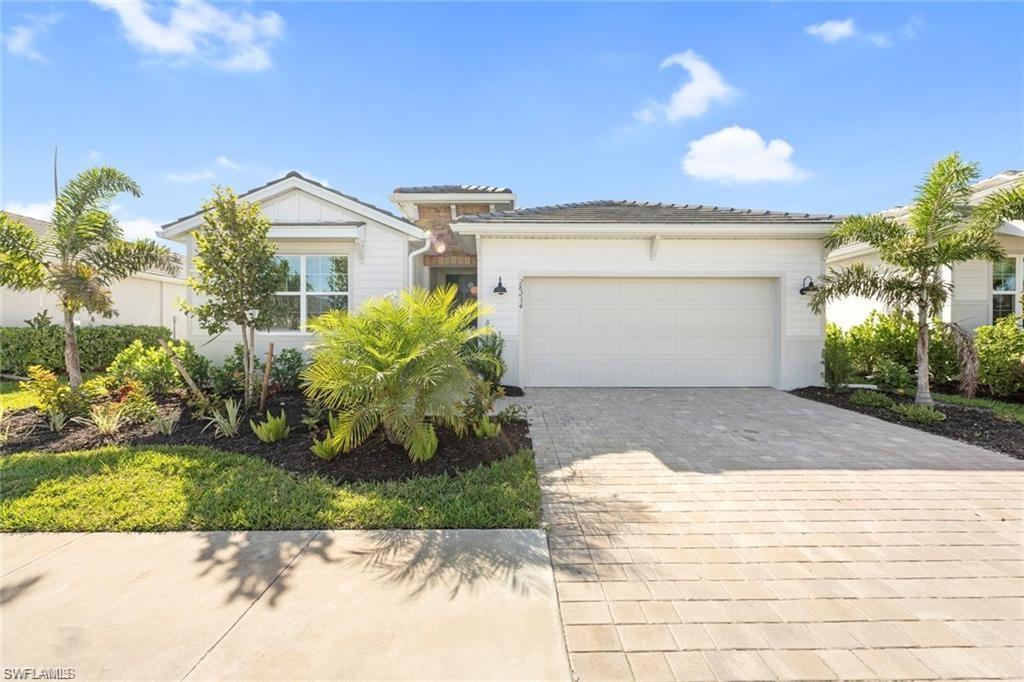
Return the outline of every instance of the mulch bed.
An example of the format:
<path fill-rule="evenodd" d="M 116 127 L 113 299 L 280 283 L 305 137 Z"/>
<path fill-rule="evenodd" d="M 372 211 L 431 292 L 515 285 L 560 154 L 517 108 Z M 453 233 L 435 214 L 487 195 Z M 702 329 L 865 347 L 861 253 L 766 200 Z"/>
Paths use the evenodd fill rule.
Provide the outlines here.
<path fill-rule="evenodd" d="M 248 421 L 255 416 L 255 410 L 243 420 L 237 438 L 215 438 L 213 427 L 206 428 L 207 422 L 193 418 L 189 409 L 177 396 L 164 397 L 160 405 L 160 412 L 166 415 L 181 414 L 178 429 L 170 437 L 159 433 L 151 424 L 128 425 L 113 437 L 102 437 L 93 426 L 71 422 L 58 434 L 50 430 L 42 413 L 34 409 L 22 411 L 9 416 L 11 430 L 7 444 L 0 451 L 5 454 L 33 450 L 60 452 L 83 450 L 112 445 L 144 445 L 203 446 L 258 456 L 273 464 L 297 473 L 317 473 L 338 482 L 405 480 L 417 476 L 445 474 L 451 476 L 478 466 L 503 459 L 532 446 L 526 421 L 504 424 L 498 437 L 491 439 L 476 438 L 471 432 L 461 439 L 444 427 L 437 428 L 439 444 L 435 457 L 425 462 L 413 463 L 403 448 L 388 442 L 379 431 L 357 448 L 325 462 L 312 454 L 310 448 L 314 435 L 321 438 L 322 432 L 313 433 L 301 422 L 306 403 L 300 394 L 281 394 L 268 400 L 268 408 L 275 416 L 284 410 L 293 431 L 278 443 L 264 444 L 252 433 Z"/>
<path fill-rule="evenodd" d="M 850 393 L 834 393 L 822 387 L 805 387 L 790 392 L 794 395 L 872 416 L 884 420 L 1007 454 L 1019 459 L 1024 459 L 1024 424 L 1001 418 L 990 410 L 935 402 L 935 407 L 946 416 L 946 420 L 935 424 L 922 424 L 908 421 L 889 409 L 860 406 L 849 402 Z M 900 396 L 891 396 L 895 401 L 912 403 L 914 399 Z"/>

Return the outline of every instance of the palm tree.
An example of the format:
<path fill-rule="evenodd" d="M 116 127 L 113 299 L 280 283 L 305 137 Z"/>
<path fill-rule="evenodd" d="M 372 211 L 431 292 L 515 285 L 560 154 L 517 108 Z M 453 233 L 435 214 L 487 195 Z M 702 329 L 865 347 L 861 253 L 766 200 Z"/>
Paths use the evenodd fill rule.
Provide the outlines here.
<path fill-rule="evenodd" d="M 76 389 L 82 382 L 74 316 L 82 310 L 109 318 L 116 314 L 110 288 L 113 283 L 146 269 L 158 267 L 174 271 L 179 261 L 168 249 L 151 240 L 125 241 L 119 223 L 108 211 L 110 201 L 121 192 L 141 197 L 141 189 L 129 176 L 113 168 L 100 167 L 85 170 L 69 181 L 57 195 L 51 219 L 53 229 L 41 236 L 5 214 L 0 214 L 0 284 L 17 290 L 42 289 L 56 294 L 62 310 L 65 335 L 65 363 L 71 387 Z"/>
<path fill-rule="evenodd" d="M 936 162 L 920 187 L 904 221 L 881 215 L 850 215 L 825 238 L 825 247 L 831 250 L 851 243 L 864 243 L 876 249 L 884 265 L 876 268 L 860 262 L 838 270 L 830 269 L 813 292 L 809 305 L 815 313 L 821 314 L 829 301 L 854 296 L 878 299 L 891 310 L 917 313 L 917 387 L 915 403 L 932 404 L 929 381 L 929 319 L 940 314 L 950 295 L 953 286 L 942 276 L 942 269 L 963 261 L 981 259 L 994 261 L 1005 254 L 995 232 L 1003 221 L 1024 212 L 1024 185 L 1001 191 L 974 208 L 970 205 L 971 185 L 979 176 L 977 164 L 965 162 L 955 153 Z"/>

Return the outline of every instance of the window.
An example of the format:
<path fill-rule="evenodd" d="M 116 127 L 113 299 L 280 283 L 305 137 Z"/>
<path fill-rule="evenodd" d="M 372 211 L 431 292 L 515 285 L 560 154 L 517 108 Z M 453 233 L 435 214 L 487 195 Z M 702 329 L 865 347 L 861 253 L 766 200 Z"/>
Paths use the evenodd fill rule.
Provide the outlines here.
<path fill-rule="evenodd" d="M 1006 316 L 1011 316 L 1017 314 L 1017 308 L 1022 292 L 1022 279 L 1024 279 L 1024 267 L 1021 256 L 1009 256 L 993 263 L 992 274 L 992 322 Z"/>
<path fill-rule="evenodd" d="M 316 256 L 288 255 L 277 257 L 281 270 L 281 285 L 275 296 L 277 303 L 277 318 L 270 331 L 305 332 L 308 320 L 332 310 L 348 310 L 348 258 L 344 256 Z"/>

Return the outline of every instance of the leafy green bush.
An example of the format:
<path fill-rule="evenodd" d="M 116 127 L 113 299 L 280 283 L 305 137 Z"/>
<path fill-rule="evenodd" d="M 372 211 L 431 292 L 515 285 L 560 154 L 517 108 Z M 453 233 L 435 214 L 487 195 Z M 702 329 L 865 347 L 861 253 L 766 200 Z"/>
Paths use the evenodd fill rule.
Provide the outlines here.
<path fill-rule="evenodd" d="M 158 408 L 146 386 L 142 382 L 128 377 L 124 382 L 111 391 L 111 397 L 114 403 L 120 406 L 125 421 L 132 423 L 142 423 L 150 421 L 158 415 Z"/>
<path fill-rule="evenodd" d="M 875 382 L 880 388 L 893 391 L 900 392 L 914 385 L 914 376 L 909 369 L 895 361 L 884 357 L 878 360 L 875 373 L 872 375 Z"/>
<path fill-rule="evenodd" d="M 944 414 L 933 407 L 926 405 L 920 405 L 908 403 L 901 403 L 891 407 L 892 411 L 907 421 L 923 424 L 935 424 L 944 421 L 946 418 Z"/>
<path fill-rule="evenodd" d="M 59 372 L 64 370 L 64 351 L 63 328 L 54 325 L 40 328 L 24 327 L 0 327 L 0 371 L 24 375 L 30 365 L 36 365 L 52 371 Z M 79 327 L 77 331 L 82 371 L 102 372 L 112 363 L 117 354 L 137 339 L 147 346 L 157 345 L 159 339 L 170 339 L 170 331 L 164 327 L 137 325 L 99 325 Z"/>
<path fill-rule="evenodd" d="M 327 414 L 329 426 L 327 434 L 321 439 L 314 438 L 311 448 L 311 452 L 319 458 L 328 461 L 334 458 L 343 450 L 339 439 L 334 438 L 334 433 L 340 429 L 340 421 L 336 415 L 329 413 Z"/>
<path fill-rule="evenodd" d="M 267 443 L 273 443 L 283 439 L 289 434 L 291 429 L 287 424 L 287 417 L 283 409 L 279 416 L 275 417 L 268 411 L 264 422 L 257 424 L 254 420 L 250 420 L 250 428 L 260 441 Z"/>
<path fill-rule="evenodd" d="M 101 403 L 91 407 L 88 417 L 84 418 L 76 418 L 81 423 L 94 426 L 100 434 L 108 436 L 116 434 L 121 428 L 124 422 L 124 418 L 122 406 L 116 403 Z"/>
<path fill-rule="evenodd" d="M 136 340 L 117 355 L 106 371 L 114 385 L 120 385 L 129 380 L 137 381 L 154 394 L 165 393 L 179 385 L 179 376 L 170 359 L 162 348 L 154 346 L 147 347 L 141 341 Z"/>
<path fill-rule="evenodd" d="M 414 461 L 428 460 L 435 454 L 438 442 L 434 423 L 444 424 L 462 436 L 468 425 L 462 408 L 478 379 L 469 366 L 484 359 L 469 343 L 476 337 L 491 334 L 489 327 L 473 327 L 480 310 L 475 300 L 455 305 L 456 287 L 447 287 L 429 292 L 419 288 L 402 292 L 396 297 L 370 299 L 354 314 L 335 311 L 319 317 L 310 325 L 319 338 L 312 364 L 302 372 L 307 396 L 340 413 L 338 427 L 332 434 L 345 452 L 359 445 L 379 427 L 391 443 L 401 443 Z"/>
<path fill-rule="evenodd" d="M 36 366 L 29 366 L 28 371 L 29 381 L 21 382 L 21 390 L 28 391 L 35 395 L 37 404 L 40 410 L 49 413 L 59 412 L 69 418 L 87 414 L 90 405 L 107 394 L 102 378 L 94 379 L 84 382 L 78 390 L 72 390 L 68 384 L 61 380 L 50 370 Z"/>
<path fill-rule="evenodd" d="M 1019 317 L 1007 316 L 998 320 L 995 324 L 981 327 L 975 330 L 975 345 L 979 360 L 979 383 L 987 387 L 993 395 L 1006 395 L 1024 391 L 1024 331 L 1020 327 Z"/>
<path fill-rule="evenodd" d="M 822 356 L 824 367 L 823 377 L 826 385 L 831 391 L 837 391 L 850 382 L 852 375 L 852 367 L 850 345 L 844 333 L 837 325 L 829 323 L 826 328 L 826 333 Z"/>
<path fill-rule="evenodd" d="M 870 390 L 856 390 L 850 397 L 850 402 L 856 405 L 864 407 L 888 408 L 894 406 L 894 401 L 886 394 Z"/>
<path fill-rule="evenodd" d="M 845 334 L 850 350 L 853 373 L 868 376 L 875 374 L 883 361 L 894 362 L 905 368 L 912 376 L 916 375 L 917 321 L 910 316 L 900 313 L 882 313 L 874 310 L 863 322 L 850 328 Z M 933 380 L 940 382 L 951 381 L 959 372 L 956 349 L 945 333 L 941 323 L 932 323 L 929 336 L 929 359 L 930 375 Z"/>
<path fill-rule="evenodd" d="M 296 349 L 284 349 L 275 355 L 271 371 L 271 382 L 277 390 L 286 391 L 297 391 L 300 386 L 300 373 L 307 363 L 301 352 Z"/>

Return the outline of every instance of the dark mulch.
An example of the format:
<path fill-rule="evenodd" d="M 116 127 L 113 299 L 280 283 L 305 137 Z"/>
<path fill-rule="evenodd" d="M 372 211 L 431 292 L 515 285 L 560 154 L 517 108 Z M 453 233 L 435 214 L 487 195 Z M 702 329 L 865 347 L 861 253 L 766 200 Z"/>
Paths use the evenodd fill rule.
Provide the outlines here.
<path fill-rule="evenodd" d="M 500 387 L 502 388 L 506 397 L 523 397 L 525 394 L 524 390 L 520 387 L 516 386 L 504 385 Z"/>
<path fill-rule="evenodd" d="M 1002 418 L 986 409 L 938 403 L 934 406 L 946 416 L 946 420 L 935 424 L 922 424 L 905 420 L 899 415 L 888 409 L 861 406 L 851 403 L 849 399 L 850 393 L 834 393 L 823 387 L 806 387 L 791 391 L 794 395 L 872 416 L 887 421 L 901 424 L 913 428 L 1004 453 L 1019 459 L 1024 459 L 1024 424 Z M 892 396 L 898 402 L 913 402 L 912 397 Z"/>
<path fill-rule="evenodd" d="M 448 429 L 438 428 L 439 447 L 435 456 L 427 462 L 413 463 L 402 447 L 388 442 L 379 431 L 358 448 L 327 461 L 318 458 L 310 452 L 313 436 L 322 437 L 322 432 L 313 433 L 301 422 L 306 404 L 301 394 L 283 394 L 270 399 L 268 407 L 275 415 L 284 410 L 292 430 L 286 438 L 273 444 L 264 444 L 252 432 L 248 422 L 256 413 L 244 418 L 237 438 L 215 438 L 213 427 L 205 429 L 206 421 L 194 419 L 179 397 L 167 396 L 160 404 L 161 414 L 182 414 L 177 430 L 170 436 L 159 434 L 151 424 L 129 425 L 113 437 L 103 437 L 90 425 L 70 423 L 59 433 L 51 432 L 42 413 L 34 409 L 22 411 L 9 416 L 11 430 L 8 442 L 0 451 L 6 453 L 34 450 L 61 452 L 91 449 L 108 445 L 196 445 L 258 456 L 280 467 L 299 473 L 316 473 L 340 482 L 403 480 L 416 476 L 444 474 L 449 476 L 514 455 L 522 449 L 532 447 L 527 424 L 523 422 L 502 425 L 502 433 L 494 439 L 480 439 L 470 433 L 461 439 Z"/>

